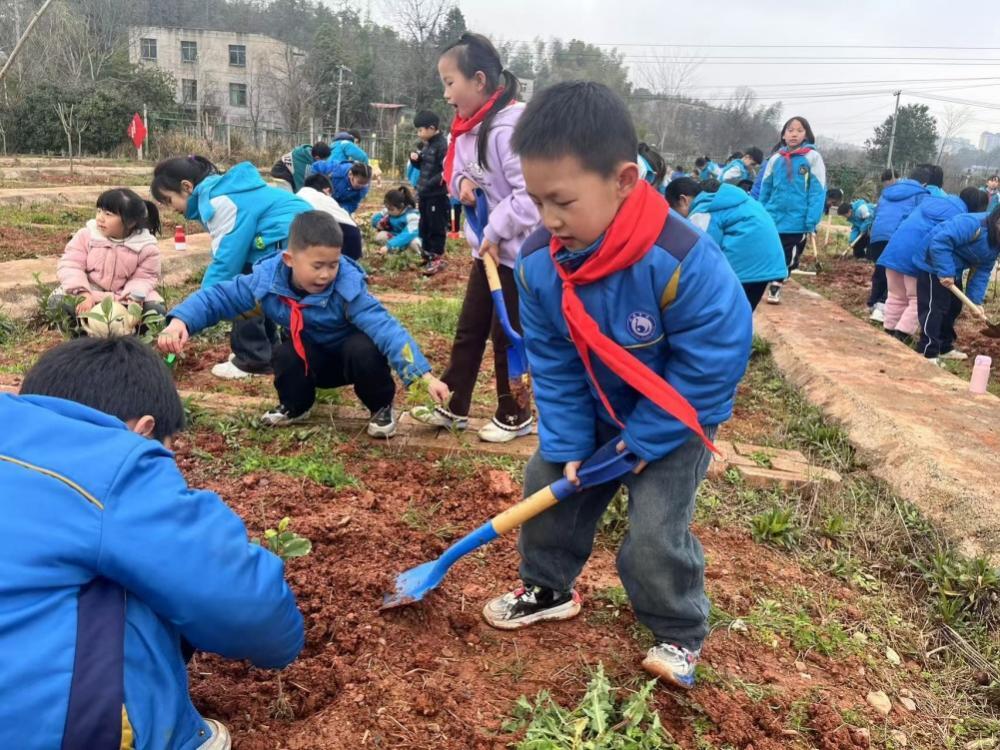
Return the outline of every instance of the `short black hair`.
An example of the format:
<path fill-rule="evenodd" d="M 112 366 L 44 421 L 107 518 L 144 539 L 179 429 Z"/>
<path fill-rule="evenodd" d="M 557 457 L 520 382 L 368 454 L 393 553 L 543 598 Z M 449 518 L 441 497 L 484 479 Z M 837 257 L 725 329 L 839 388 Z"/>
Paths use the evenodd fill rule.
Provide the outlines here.
<path fill-rule="evenodd" d="M 372 167 L 368 164 L 361 162 L 354 162 L 350 168 L 349 173 L 354 175 L 359 178 L 368 181 L 372 180 L 373 174 Z"/>
<path fill-rule="evenodd" d="M 995 180 L 1000 181 L 1000 174 L 991 174 L 987 179 L 987 181 L 991 181 Z"/>
<path fill-rule="evenodd" d="M 149 415 L 156 419 L 152 437 L 160 442 L 181 431 L 185 426 L 184 408 L 169 371 L 161 357 L 133 335 L 107 338 L 82 337 L 60 344 L 46 352 L 26 374 L 20 390 L 20 395 L 36 395 L 54 397 L 76 402 L 126 421 Z"/>
<path fill-rule="evenodd" d="M 327 159 L 331 154 L 331 149 L 329 145 L 322 141 L 317 141 L 311 148 L 311 153 L 314 159 Z"/>
<path fill-rule="evenodd" d="M 931 172 L 931 177 L 928 182 L 928 184 L 938 187 L 943 187 L 944 177 L 944 170 L 940 165 L 928 164 L 928 166 Z"/>
<path fill-rule="evenodd" d="M 161 225 L 158 208 L 155 203 L 142 199 L 139 195 L 129 188 L 115 188 L 104 192 L 97 198 L 96 207 L 116 215 L 122 220 L 126 238 L 134 233 L 146 229 L 154 235 L 160 233 Z"/>
<path fill-rule="evenodd" d="M 753 162 L 759 165 L 763 163 L 763 153 L 761 149 L 754 146 L 747 149 L 744 156 L 749 156 Z"/>
<path fill-rule="evenodd" d="M 522 158 L 556 159 L 567 156 L 576 157 L 585 169 L 609 177 L 621 163 L 636 162 L 639 142 L 631 116 L 623 100 L 606 85 L 588 81 L 568 81 L 553 85 L 536 94 L 528 104 L 515 129 L 512 144 L 514 151 Z"/>
<path fill-rule="evenodd" d="M 665 188 L 665 197 L 672 208 L 676 206 L 681 196 L 688 196 L 693 198 L 702 192 L 703 188 L 697 181 L 689 177 L 680 177 L 671 181 Z"/>
<path fill-rule="evenodd" d="M 749 193 L 752 191 L 754 183 L 752 180 L 745 179 L 741 180 L 736 185 L 745 191 L 745 192 Z"/>
<path fill-rule="evenodd" d="M 847 217 L 846 216 L 852 212 L 853 208 L 850 202 L 844 202 L 839 205 L 837 209 L 838 215 Z"/>
<path fill-rule="evenodd" d="M 333 189 L 332 182 L 325 174 L 314 172 L 307 177 L 303 183 L 303 187 L 309 187 L 321 192 Z"/>
<path fill-rule="evenodd" d="M 436 129 L 440 129 L 440 117 L 435 113 L 428 110 L 423 110 L 416 114 L 413 123 L 416 128 L 432 127 Z"/>
<path fill-rule="evenodd" d="M 355 142 L 360 142 L 362 137 L 360 131 L 356 129 L 349 129 L 345 131 L 351 135 Z"/>
<path fill-rule="evenodd" d="M 311 246 L 318 246 L 343 248 L 343 232 L 339 224 L 331 214 L 323 211 L 309 211 L 297 215 L 290 225 L 289 234 L 289 250 L 294 253 L 302 251 Z"/>
<path fill-rule="evenodd" d="M 929 184 L 933 178 L 933 174 L 932 165 L 924 163 L 925 164 L 918 164 L 912 168 L 908 174 L 908 178 L 916 181 L 923 185 Z"/>
<path fill-rule="evenodd" d="M 881 173 L 880 182 L 886 182 L 891 180 L 898 179 L 899 174 L 895 169 L 891 168 L 887 168 Z"/>
<path fill-rule="evenodd" d="M 989 195 L 977 187 L 965 187 L 960 193 L 959 197 L 966 205 L 970 213 L 975 213 L 985 211 L 989 202 Z"/>

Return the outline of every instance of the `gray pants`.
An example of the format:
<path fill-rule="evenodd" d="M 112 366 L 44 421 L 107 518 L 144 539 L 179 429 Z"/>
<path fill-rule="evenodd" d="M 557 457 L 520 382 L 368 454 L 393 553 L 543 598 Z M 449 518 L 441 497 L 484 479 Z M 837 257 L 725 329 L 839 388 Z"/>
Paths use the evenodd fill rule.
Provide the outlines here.
<path fill-rule="evenodd" d="M 667 456 L 648 465 L 640 475 L 629 474 L 620 481 L 594 487 L 572 497 L 523 524 L 518 545 L 521 556 L 520 574 L 525 584 L 568 592 L 591 554 L 598 522 L 621 484 L 626 485 L 629 495 L 629 530 L 617 555 L 617 568 L 638 620 L 652 631 L 658 643 L 667 642 L 692 650 L 700 648 L 708 632 L 709 602 L 704 590 L 704 558 L 701 544 L 690 530 L 697 489 L 707 470 L 711 455 L 696 435 Z M 562 477 L 563 464 L 546 462 L 537 451 L 526 466 L 524 491 L 526 496 Z M 600 423 L 597 431 L 600 444 L 616 436 L 616 428 Z M 715 426 L 705 429 L 710 438 L 716 434 Z"/>

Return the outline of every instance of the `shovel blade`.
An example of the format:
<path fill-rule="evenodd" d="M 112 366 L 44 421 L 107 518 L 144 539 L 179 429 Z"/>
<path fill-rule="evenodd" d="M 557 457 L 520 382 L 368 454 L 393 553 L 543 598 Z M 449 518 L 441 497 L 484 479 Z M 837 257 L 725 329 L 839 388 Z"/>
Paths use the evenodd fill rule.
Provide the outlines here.
<path fill-rule="evenodd" d="M 380 609 L 385 610 L 409 605 L 422 600 L 427 593 L 437 587 L 443 579 L 447 567 L 437 570 L 439 560 L 433 560 L 405 571 L 397 577 L 394 591 L 385 594 Z"/>
<path fill-rule="evenodd" d="M 981 330 L 981 334 L 987 337 L 996 339 L 1000 339 L 1000 324 L 996 324 L 988 323 L 986 327 Z"/>

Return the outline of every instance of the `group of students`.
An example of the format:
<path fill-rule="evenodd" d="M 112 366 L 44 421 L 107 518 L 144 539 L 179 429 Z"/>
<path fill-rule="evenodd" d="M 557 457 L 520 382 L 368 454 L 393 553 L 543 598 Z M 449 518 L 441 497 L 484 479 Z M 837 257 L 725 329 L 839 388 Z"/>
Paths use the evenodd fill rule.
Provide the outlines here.
<path fill-rule="evenodd" d="M 324 152 L 314 146 L 287 161 L 294 193 L 266 185 L 251 163 L 239 164 L 222 174 L 201 157 L 177 157 L 157 164 L 150 189 L 156 201 L 207 227 L 214 251 L 200 289 L 171 310 L 157 344 L 161 352 L 181 353 L 191 336 L 223 319 L 233 319 L 233 361 L 216 365 L 226 373 L 272 370 L 279 403 L 262 420 L 276 427 L 305 418 L 319 388 L 351 385 L 370 412 L 369 435 L 389 438 L 396 428 L 394 372 L 405 385 L 422 379 L 437 406 L 413 411 L 428 424 L 464 430 L 486 342 L 493 339 L 497 410 L 478 436 L 483 440 L 508 441 L 535 431 L 532 406 L 510 392 L 506 339 L 493 306 L 484 259 L 496 263 L 510 321 L 524 336 L 532 378 L 539 446 L 525 470 L 524 491 L 528 495 L 561 478 L 578 485 L 581 464 L 605 443 L 634 455 L 635 468 L 618 480 L 585 490 L 523 524 L 519 545 L 521 585 L 486 602 L 481 613 L 489 625 L 506 630 L 573 617 L 582 609 L 574 584 L 590 554 L 599 520 L 621 484 L 628 488 L 630 527 L 617 558 L 618 570 L 638 619 L 656 638 L 641 662 L 646 670 L 674 686 L 691 687 L 708 624 L 703 551 L 689 524 L 719 426 L 728 419 L 752 348 L 752 308 L 768 284 L 781 284 L 822 214 L 825 177 L 808 123 L 799 116 L 784 124 L 779 145 L 761 169 L 759 201 L 735 184 L 668 183 L 643 178 L 635 127 L 624 101 L 601 83 L 563 82 L 538 92 L 528 106 L 517 102 L 519 85 L 487 37 L 467 32 L 441 53 L 437 70 L 455 116 L 446 146 L 431 120 L 423 120 L 418 205 L 437 221 L 451 195 L 467 207 L 486 206 L 464 229 L 473 260 L 448 365 L 438 380 L 413 338 L 367 289 L 364 271 L 348 250 L 348 230 L 358 230 L 323 173 L 305 174 Z M 0 420 L 25 427 L 0 434 L 0 481 L 19 505 L 19 531 L 0 553 L 0 670 L 23 689 L 0 706 L 0 745 L 25 748 L 98 747 L 98 738 L 130 736 L 136 749 L 228 748 L 225 726 L 200 718 L 187 693 L 185 659 L 196 648 L 278 669 L 296 657 L 304 643 L 303 622 L 276 556 L 248 542 L 243 522 L 214 493 L 189 490 L 169 452 L 171 437 L 183 427 L 183 410 L 164 360 L 134 339 L 79 339 L 47 352 L 25 378 L 20 396 L 0 395 Z M 155 207 L 118 190 L 77 243 L 106 242 L 151 273 L 155 261 L 139 262 L 159 219 Z M 150 289 L 66 274 L 65 289 L 150 297 Z M 743 166 L 762 163 L 749 148 Z M 400 217 L 414 208 L 405 191 Z"/>
<path fill-rule="evenodd" d="M 882 174 L 882 191 L 876 206 L 861 198 L 843 203 L 837 211 L 851 223 L 850 239 L 856 257 L 867 257 L 874 265 L 868 302 L 872 320 L 882 324 L 887 333 L 915 348 L 926 358 L 935 361 L 968 359 L 968 355 L 957 348 L 955 324 L 964 304 L 950 289 L 964 290 L 971 302 L 982 306 L 1000 249 L 1000 213 L 995 190 L 1000 181 L 991 177 L 985 190 L 969 186 L 954 196 L 943 191 L 944 173 L 939 165 L 918 164 L 901 180 L 892 169 Z"/>

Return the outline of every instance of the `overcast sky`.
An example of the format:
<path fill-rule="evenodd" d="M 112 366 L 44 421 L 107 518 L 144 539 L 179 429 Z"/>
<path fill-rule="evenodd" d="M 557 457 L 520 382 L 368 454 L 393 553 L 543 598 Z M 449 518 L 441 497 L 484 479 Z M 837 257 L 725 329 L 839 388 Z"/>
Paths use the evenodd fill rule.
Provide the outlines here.
<path fill-rule="evenodd" d="M 784 101 L 784 115 L 803 114 L 820 134 L 860 145 L 871 133 L 873 127 L 893 111 L 893 89 L 903 89 L 902 103 L 927 103 L 936 116 L 964 105 L 916 98 L 917 94 L 963 99 L 993 108 L 969 106 L 971 118 L 959 134 L 977 145 L 981 131 L 1000 131 L 1000 6 L 987 2 L 924 0 L 842 0 L 828 4 L 767 0 L 711 0 L 707 1 L 621 0 L 457 0 L 471 29 L 509 40 L 529 40 L 539 37 L 578 38 L 597 45 L 619 45 L 636 83 L 642 85 L 642 72 L 654 58 L 675 55 L 701 58 L 690 94 L 711 100 L 728 96 L 738 84 L 754 88 L 762 102 Z M 792 56 L 821 59 L 777 62 L 774 58 Z M 872 45 L 868 48 L 846 48 L 842 45 Z M 718 45 L 764 45 L 752 47 L 724 47 Z M 900 45 L 924 49 L 905 49 L 885 45 Z M 791 48 L 784 45 L 812 45 Z"/>

